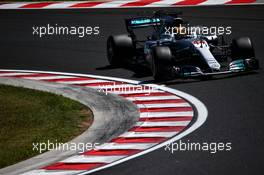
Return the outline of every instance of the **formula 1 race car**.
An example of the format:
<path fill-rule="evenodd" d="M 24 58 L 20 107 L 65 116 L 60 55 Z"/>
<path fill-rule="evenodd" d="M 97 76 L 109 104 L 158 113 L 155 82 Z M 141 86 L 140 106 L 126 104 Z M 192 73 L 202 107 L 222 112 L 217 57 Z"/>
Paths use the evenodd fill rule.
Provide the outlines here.
<path fill-rule="evenodd" d="M 231 43 L 228 45 L 223 36 L 207 34 L 201 34 L 201 26 L 192 27 L 195 29 L 188 33 L 180 32 L 184 26 L 189 26 L 189 24 L 179 17 L 179 13 L 168 13 L 159 11 L 154 13 L 151 17 L 140 17 L 125 19 L 125 22 L 128 34 L 109 36 L 107 42 L 107 55 L 109 63 L 113 66 L 123 66 L 127 64 L 135 64 L 146 65 L 151 71 L 155 80 L 168 80 L 176 78 L 199 77 L 208 77 L 220 74 L 233 74 L 241 72 L 250 71 L 259 69 L 259 63 L 255 56 L 254 49 L 250 38 L 244 37 L 233 39 Z M 138 39 L 135 33 L 135 29 L 143 28 L 147 28 L 152 27 L 152 33 L 142 40 Z M 168 32 L 170 31 L 178 31 L 176 32 Z"/>

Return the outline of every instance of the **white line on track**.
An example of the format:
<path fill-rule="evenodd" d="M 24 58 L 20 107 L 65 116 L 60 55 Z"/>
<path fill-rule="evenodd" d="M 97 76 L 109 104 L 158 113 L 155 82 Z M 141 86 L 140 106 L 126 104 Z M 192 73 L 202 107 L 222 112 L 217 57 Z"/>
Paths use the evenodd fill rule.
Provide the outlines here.
<path fill-rule="evenodd" d="M 161 0 L 163 1 L 158 1 L 147 5 L 144 7 L 158 7 L 163 6 L 161 7 L 170 6 L 178 2 L 182 1 L 184 0 Z"/>
<path fill-rule="evenodd" d="M 9 76 L 15 76 L 26 75 L 30 75 L 33 73 L 2 73 L 1 72 L 0 77 Z"/>
<path fill-rule="evenodd" d="M 23 79 L 36 80 L 53 80 L 60 79 L 75 78 L 71 76 L 58 76 L 50 75 L 48 76 L 44 76 L 36 77 L 38 76 L 27 77 L 23 77 Z"/>
<path fill-rule="evenodd" d="M 97 83 L 101 83 L 110 82 L 107 80 L 80 80 L 82 81 L 78 80 L 74 81 L 75 80 L 71 81 L 56 81 L 57 83 L 68 84 L 76 84 L 74 85 L 83 84 L 87 84 Z M 86 85 L 88 86 L 90 85 Z"/>
<path fill-rule="evenodd" d="M 42 8 L 45 9 L 60 9 L 58 8 L 62 9 L 66 9 L 69 8 L 77 3 L 78 2 L 59 2 L 57 3 L 48 5 L 48 6 Z"/>
<path fill-rule="evenodd" d="M 168 126 L 186 126 L 191 122 L 189 121 L 170 121 L 154 122 L 150 122 L 146 121 L 148 122 L 144 121 L 146 122 L 138 122 L 134 125 L 136 126 L 145 127 L 153 127 Z"/>
<path fill-rule="evenodd" d="M 110 143 L 106 143 L 101 145 L 95 148 L 98 149 L 110 150 L 121 149 L 133 149 L 144 150 L 149 148 L 155 145 L 157 143 L 119 143 L 121 144 L 117 143 L 113 143 L 114 142 Z"/>
<path fill-rule="evenodd" d="M 35 170 L 29 171 L 25 173 L 20 174 L 23 175 L 71 175 L 78 174 L 84 171 L 78 171 L 70 170 L 64 171 L 66 170 L 52 170 L 54 171 L 39 169 L 41 170 Z"/>
<path fill-rule="evenodd" d="M 134 0 L 125 0 L 127 1 L 121 0 L 114 0 L 116 1 L 112 1 L 101 4 L 94 6 L 94 8 L 113 8 L 120 7 L 125 4 L 127 3 L 134 2 L 136 1 Z"/>
<path fill-rule="evenodd" d="M 126 132 L 118 137 L 122 137 L 129 138 L 136 137 L 171 137 L 177 134 L 179 132 L 136 132 L 130 131 L 132 132 Z"/>
<path fill-rule="evenodd" d="M 0 9 L 18 9 L 18 8 L 28 4 L 30 3 L 25 3 L 27 2 L 23 3 L 12 3 L 4 4 L 0 5 Z"/>
<path fill-rule="evenodd" d="M 146 118 L 153 117 L 153 118 L 158 117 L 178 117 L 189 116 L 193 116 L 194 114 L 194 112 L 192 111 L 184 111 L 182 112 L 144 112 L 140 113 L 140 117 L 142 118 Z"/>
<path fill-rule="evenodd" d="M 232 0 L 208 0 L 206 1 L 201 3 L 200 5 L 215 5 L 224 4 Z"/>
<path fill-rule="evenodd" d="M 132 97 L 126 97 L 126 99 L 133 101 L 145 101 L 160 100 L 169 100 L 176 99 L 180 99 L 182 98 L 173 95 L 169 95 L 167 96 L 148 96 Z"/>
<path fill-rule="evenodd" d="M 96 163 L 94 162 L 99 163 L 110 163 L 114 161 L 118 160 L 125 157 L 126 156 L 92 156 L 80 155 L 76 155 L 78 156 L 73 156 L 64 160 L 63 160 L 60 162 L 67 163 Z"/>
<path fill-rule="evenodd" d="M 163 102 L 165 103 L 150 104 L 137 104 L 137 107 L 140 108 L 163 108 L 178 107 L 188 107 L 192 106 L 190 104 L 186 102 L 187 103 L 169 103 Z"/>

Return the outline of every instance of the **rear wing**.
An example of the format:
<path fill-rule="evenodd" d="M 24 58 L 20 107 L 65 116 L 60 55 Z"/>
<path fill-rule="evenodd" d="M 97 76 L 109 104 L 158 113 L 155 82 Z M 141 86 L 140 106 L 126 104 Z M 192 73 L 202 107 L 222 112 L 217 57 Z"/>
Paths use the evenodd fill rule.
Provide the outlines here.
<path fill-rule="evenodd" d="M 146 17 L 139 17 L 137 18 L 125 19 L 125 23 L 128 31 L 130 31 L 136 28 L 140 28 L 152 26 L 156 26 L 161 24 L 161 20 L 160 18 Z"/>

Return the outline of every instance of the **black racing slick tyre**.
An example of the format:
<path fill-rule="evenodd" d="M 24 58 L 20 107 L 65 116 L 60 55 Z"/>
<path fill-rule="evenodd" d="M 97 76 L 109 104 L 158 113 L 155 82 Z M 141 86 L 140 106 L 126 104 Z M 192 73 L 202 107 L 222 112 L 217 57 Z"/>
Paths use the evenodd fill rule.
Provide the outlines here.
<path fill-rule="evenodd" d="M 172 63 L 172 54 L 170 48 L 165 46 L 159 46 L 152 49 L 152 64 L 151 69 L 152 67 L 152 73 L 155 80 L 160 81 L 165 80 L 169 80 L 173 78 L 172 72 L 173 68 Z"/>
<path fill-rule="evenodd" d="M 254 59 L 255 57 L 254 49 L 251 41 L 250 38 L 246 37 L 241 37 L 239 38 L 233 39 L 231 46 L 231 55 L 233 62 L 234 60 L 243 59 Z"/>
<path fill-rule="evenodd" d="M 134 49 L 133 41 L 131 37 L 127 35 L 115 35 L 117 36 L 112 36 L 108 37 L 107 42 L 107 57 L 110 64 L 110 65 L 115 66 L 120 66 L 127 60 L 132 58 L 134 54 L 135 50 Z"/>

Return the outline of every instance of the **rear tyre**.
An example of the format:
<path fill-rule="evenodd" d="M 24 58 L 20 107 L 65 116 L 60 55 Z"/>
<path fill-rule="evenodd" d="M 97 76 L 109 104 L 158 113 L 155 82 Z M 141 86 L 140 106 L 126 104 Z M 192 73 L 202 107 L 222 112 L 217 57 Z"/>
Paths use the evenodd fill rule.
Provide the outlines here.
<path fill-rule="evenodd" d="M 121 66 L 126 60 L 131 59 L 134 55 L 134 47 L 133 42 L 131 37 L 127 35 L 115 35 L 117 36 L 112 36 L 108 37 L 107 42 L 107 57 L 110 64 L 110 65 L 115 66 Z"/>
<path fill-rule="evenodd" d="M 171 51 L 169 47 L 162 46 L 158 46 L 158 47 L 153 48 L 152 53 L 152 72 L 154 79 L 158 81 L 165 80 L 169 80 L 173 78 L 173 72 L 172 59 L 172 55 Z"/>

